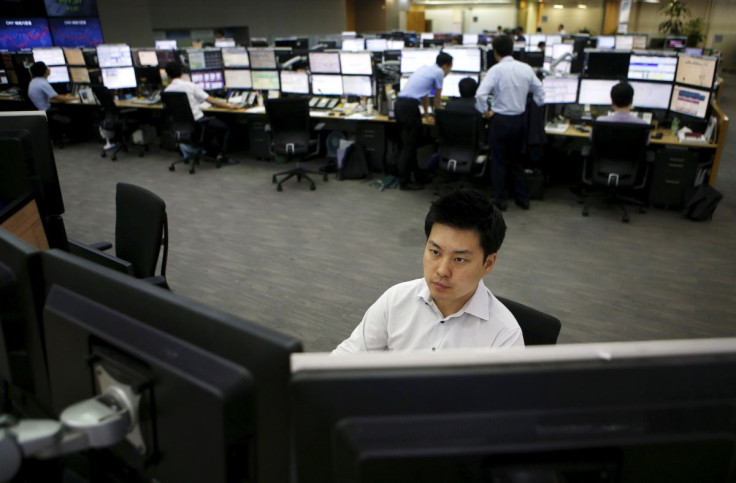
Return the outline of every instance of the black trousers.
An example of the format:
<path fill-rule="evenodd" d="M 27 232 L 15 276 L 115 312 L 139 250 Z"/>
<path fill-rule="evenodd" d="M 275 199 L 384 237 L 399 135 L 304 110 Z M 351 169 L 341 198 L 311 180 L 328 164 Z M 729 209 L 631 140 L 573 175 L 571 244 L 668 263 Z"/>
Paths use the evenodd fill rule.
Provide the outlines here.
<path fill-rule="evenodd" d="M 219 153 L 227 153 L 230 133 L 228 125 L 221 120 L 213 117 L 204 117 L 196 122 L 206 122 L 205 135 L 205 146 L 216 145 Z"/>
<path fill-rule="evenodd" d="M 513 180 L 516 201 L 529 202 L 528 190 L 522 163 L 522 148 L 524 127 L 523 122 L 523 115 L 508 115 L 494 114 L 491 118 L 489 132 L 489 144 L 492 156 L 491 169 L 494 197 L 498 202 L 506 199 L 506 183 L 507 169 Z"/>
<path fill-rule="evenodd" d="M 399 181 L 400 187 L 412 182 L 412 173 L 418 173 L 419 169 L 417 159 L 417 152 L 422 131 L 422 118 L 419 107 L 420 101 L 413 99 L 399 97 L 394 106 L 395 119 L 401 128 L 401 139 L 402 145 L 398 161 Z"/>

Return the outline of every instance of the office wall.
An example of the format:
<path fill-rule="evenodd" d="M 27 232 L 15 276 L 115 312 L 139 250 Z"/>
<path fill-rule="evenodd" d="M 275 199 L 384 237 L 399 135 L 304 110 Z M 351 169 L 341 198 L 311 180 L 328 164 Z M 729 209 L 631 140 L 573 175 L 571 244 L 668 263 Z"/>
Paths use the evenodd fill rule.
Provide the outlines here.
<path fill-rule="evenodd" d="M 569 2 L 565 4 L 565 8 L 561 9 L 552 8 L 552 1 L 549 6 L 545 6 L 542 12 L 542 17 L 547 17 L 547 21 L 541 24 L 543 32 L 549 34 L 557 33 L 557 28 L 559 24 L 564 24 L 566 32 L 570 34 L 576 33 L 585 28 L 589 30 L 593 35 L 597 35 L 601 33 L 604 12 L 602 1 L 595 2 L 589 1 L 586 9 L 581 9 L 574 6 L 568 6 Z"/>
<path fill-rule="evenodd" d="M 106 43 L 127 43 L 134 47 L 153 46 L 154 40 L 149 9 L 149 0 L 127 0 L 123 2 L 119 0 L 97 0 L 98 11 L 104 38 Z"/>
<path fill-rule="evenodd" d="M 447 32 L 460 31 L 456 27 L 455 19 L 459 18 L 462 25 L 462 30 L 466 33 L 479 33 L 485 30 L 495 32 L 497 25 L 501 25 L 505 27 L 512 27 L 516 25 L 517 9 L 515 5 L 510 4 L 488 7 L 458 8 L 441 8 L 425 7 L 425 16 L 427 20 L 432 20 L 432 28 L 434 32 Z M 477 17 L 477 21 L 473 20 Z"/>
<path fill-rule="evenodd" d="M 355 26 L 355 30 L 359 32 L 378 32 L 386 30 L 386 11 L 385 0 L 352 0 L 354 6 Z"/>

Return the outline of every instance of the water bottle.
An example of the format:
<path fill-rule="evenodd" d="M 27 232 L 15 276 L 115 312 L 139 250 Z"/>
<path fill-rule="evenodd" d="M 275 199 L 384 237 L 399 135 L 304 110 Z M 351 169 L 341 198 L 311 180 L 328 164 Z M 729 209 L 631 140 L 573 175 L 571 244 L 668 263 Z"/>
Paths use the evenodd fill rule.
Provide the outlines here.
<path fill-rule="evenodd" d="M 671 133 L 674 135 L 676 135 L 678 130 L 679 130 L 679 124 L 680 122 L 678 117 L 675 117 L 671 122 Z"/>

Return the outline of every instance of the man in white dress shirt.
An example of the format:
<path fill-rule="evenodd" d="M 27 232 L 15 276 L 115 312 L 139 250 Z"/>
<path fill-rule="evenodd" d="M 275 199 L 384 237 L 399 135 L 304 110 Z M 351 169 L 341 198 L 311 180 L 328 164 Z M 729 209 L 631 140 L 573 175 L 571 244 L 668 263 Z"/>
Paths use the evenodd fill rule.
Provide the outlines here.
<path fill-rule="evenodd" d="M 501 213 L 488 197 L 477 191 L 462 189 L 450 193 L 434 201 L 425 219 L 425 232 L 427 239 L 423 258 L 424 278 L 398 284 L 388 289 L 367 311 L 353 333 L 334 350 L 335 354 L 390 350 L 430 350 L 524 346 L 521 329 L 512 314 L 491 292 L 484 284 L 482 278 L 492 270 L 505 235 L 506 226 Z"/>

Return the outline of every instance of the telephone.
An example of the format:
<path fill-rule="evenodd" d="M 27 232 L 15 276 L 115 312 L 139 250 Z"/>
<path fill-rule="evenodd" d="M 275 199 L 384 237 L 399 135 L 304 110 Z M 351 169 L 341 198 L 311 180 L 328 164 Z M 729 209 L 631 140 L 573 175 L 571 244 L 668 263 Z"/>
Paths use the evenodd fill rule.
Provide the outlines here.
<path fill-rule="evenodd" d="M 248 107 L 254 105 L 257 101 L 257 93 L 254 91 L 245 91 L 231 90 L 228 94 L 227 102 L 231 104 L 236 104 L 242 107 Z"/>

